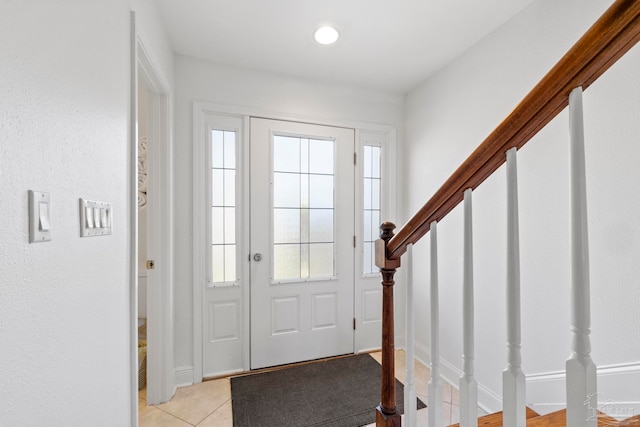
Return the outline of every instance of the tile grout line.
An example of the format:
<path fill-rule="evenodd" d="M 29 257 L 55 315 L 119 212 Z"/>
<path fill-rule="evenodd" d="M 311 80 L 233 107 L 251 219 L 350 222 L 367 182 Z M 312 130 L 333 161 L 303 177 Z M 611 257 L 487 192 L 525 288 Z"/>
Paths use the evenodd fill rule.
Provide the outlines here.
<path fill-rule="evenodd" d="M 171 413 L 166 410 L 163 409 L 156 406 L 151 406 L 151 407 L 159 410 L 171 416 L 172 417 L 177 419 L 189 425 L 190 426 L 194 427 L 197 425 L 192 424 L 176 415 Z M 198 422 L 200 423 L 202 420 Z"/>
<path fill-rule="evenodd" d="M 228 398 L 230 399 L 228 399 L 206 416 L 196 424 L 195 425 L 196 427 L 199 425 L 214 413 L 222 408 L 227 402 L 231 401 L 231 397 Z"/>

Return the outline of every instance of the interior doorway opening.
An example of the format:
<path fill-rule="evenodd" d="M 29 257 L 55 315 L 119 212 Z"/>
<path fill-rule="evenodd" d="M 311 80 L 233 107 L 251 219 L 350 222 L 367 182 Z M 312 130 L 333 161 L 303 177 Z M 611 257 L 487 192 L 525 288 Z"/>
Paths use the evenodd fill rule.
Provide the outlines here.
<path fill-rule="evenodd" d="M 168 401 L 175 394 L 173 356 L 172 245 L 171 204 L 172 200 L 171 135 L 171 87 L 163 74 L 137 33 L 135 15 L 132 11 L 132 38 L 131 109 L 132 113 L 131 138 L 131 260 L 131 364 L 132 408 L 137 408 L 139 394 L 138 389 L 141 381 L 138 350 L 139 326 L 146 335 L 146 377 L 143 382 L 146 386 L 146 399 L 148 404 L 156 404 Z M 137 410 L 133 409 L 134 421 L 133 425 L 137 425 Z"/>

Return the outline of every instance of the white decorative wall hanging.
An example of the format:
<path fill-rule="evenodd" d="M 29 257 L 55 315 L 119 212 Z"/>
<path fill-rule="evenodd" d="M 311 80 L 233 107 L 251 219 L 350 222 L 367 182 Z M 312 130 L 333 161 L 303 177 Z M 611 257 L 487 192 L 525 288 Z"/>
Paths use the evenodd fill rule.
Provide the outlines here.
<path fill-rule="evenodd" d="M 147 154 L 148 140 L 146 136 L 140 136 L 138 143 L 138 205 L 139 209 L 144 208 L 147 203 L 147 182 L 148 178 L 147 161 Z"/>

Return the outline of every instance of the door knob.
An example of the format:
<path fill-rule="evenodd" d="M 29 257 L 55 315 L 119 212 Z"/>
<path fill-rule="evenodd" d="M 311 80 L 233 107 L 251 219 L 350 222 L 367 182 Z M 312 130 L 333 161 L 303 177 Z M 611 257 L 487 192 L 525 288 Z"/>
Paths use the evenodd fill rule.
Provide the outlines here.
<path fill-rule="evenodd" d="M 255 253 L 253 257 L 254 261 L 259 262 L 262 260 L 262 254 L 260 253 Z"/>

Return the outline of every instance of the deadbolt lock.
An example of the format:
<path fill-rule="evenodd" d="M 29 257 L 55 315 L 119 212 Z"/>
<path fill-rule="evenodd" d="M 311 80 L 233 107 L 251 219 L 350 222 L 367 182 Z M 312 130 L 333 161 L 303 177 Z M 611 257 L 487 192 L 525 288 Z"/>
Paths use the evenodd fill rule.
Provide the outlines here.
<path fill-rule="evenodd" d="M 146 269 L 150 270 L 155 268 L 155 261 L 153 260 L 147 260 L 146 263 Z"/>

